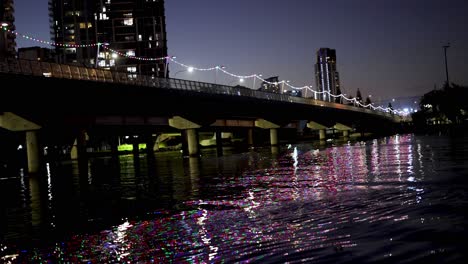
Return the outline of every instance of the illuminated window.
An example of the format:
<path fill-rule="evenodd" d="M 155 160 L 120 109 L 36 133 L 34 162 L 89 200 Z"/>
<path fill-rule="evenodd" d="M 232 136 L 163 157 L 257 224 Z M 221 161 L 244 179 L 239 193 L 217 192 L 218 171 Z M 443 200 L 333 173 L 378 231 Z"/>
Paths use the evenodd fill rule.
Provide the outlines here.
<path fill-rule="evenodd" d="M 127 52 L 126 50 L 126 55 L 129 56 L 135 56 L 135 51 L 133 50 L 128 50 Z"/>
<path fill-rule="evenodd" d="M 85 24 L 87 23 L 79 23 L 79 28 L 82 29 L 91 28 L 92 26 L 92 24 L 90 23 Z"/>
<path fill-rule="evenodd" d="M 134 66 L 132 67 L 127 67 L 127 72 L 130 72 L 135 73 L 136 71 L 136 67 Z"/>
<path fill-rule="evenodd" d="M 123 24 L 127 26 L 132 26 L 133 24 L 133 18 L 127 18 L 123 20 Z"/>

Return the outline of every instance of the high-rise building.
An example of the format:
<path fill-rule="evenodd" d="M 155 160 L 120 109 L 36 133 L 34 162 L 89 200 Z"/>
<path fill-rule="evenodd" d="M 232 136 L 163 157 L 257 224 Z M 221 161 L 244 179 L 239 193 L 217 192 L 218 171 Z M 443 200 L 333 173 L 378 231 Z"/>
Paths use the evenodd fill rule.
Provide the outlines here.
<path fill-rule="evenodd" d="M 0 24 L 1 28 L 0 33 L 0 60 L 4 60 L 8 58 L 15 58 L 16 54 L 16 35 L 11 32 L 11 31 L 15 30 L 14 21 L 15 21 L 14 14 L 14 5 L 13 0 L 0 0 Z"/>
<path fill-rule="evenodd" d="M 167 56 L 167 47 L 164 0 L 79 0 L 50 0 L 49 4 L 51 12 L 51 25 L 52 39 L 56 42 L 70 44 L 88 44 L 101 43 L 110 49 L 117 51 L 125 56 L 118 56 L 100 46 L 96 46 L 80 48 L 56 46 L 56 50 L 59 63 L 76 63 L 90 67 L 99 67 L 128 72 L 130 77 L 141 74 L 159 77 L 169 76 L 166 61 L 138 60 L 130 57 L 162 58 Z"/>
<path fill-rule="evenodd" d="M 316 86 L 319 92 L 328 92 L 335 95 L 340 93 L 340 86 L 339 75 L 337 71 L 336 62 L 336 50 L 327 48 L 320 48 L 317 52 L 317 62 L 315 66 L 316 82 Z M 327 93 L 315 93 L 315 99 L 326 101 L 336 101 Z"/>

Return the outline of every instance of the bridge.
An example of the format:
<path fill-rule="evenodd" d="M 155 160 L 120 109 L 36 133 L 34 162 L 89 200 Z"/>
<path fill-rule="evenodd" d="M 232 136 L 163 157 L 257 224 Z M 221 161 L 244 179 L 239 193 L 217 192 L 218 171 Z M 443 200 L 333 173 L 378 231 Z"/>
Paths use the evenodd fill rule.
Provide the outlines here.
<path fill-rule="evenodd" d="M 132 75 L 122 72 L 37 61 L 19 60 L 10 60 L 5 62 L 0 62 L 0 81 L 2 85 L 3 111 L 10 110 L 0 114 L 0 127 L 12 131 L 26 131 L 26 136 L 29 170 L 35 172 L 38 168 L 38 137 L 43 138 L 42 142 L 75 139 L 78 156 L 86 152 L 86 133 L 93 131 L 100 131 L 112 137 L 130 131 L 141 136 L 150 144 L 155 144 L 150 134 L 177 131 L 181 132 L 186 140 L 186 150 L 189 155 L 198 155 L 199 151 L 198 131 L 213 131 L 219 149 L 221 142 L 221 133 L 234 130 L 245 131 L 248 144 L 253 144 L 253 130 L 269 130 L 270 145 L 278 145 L 278 131 L 289 129 L 303 130 L 302 123 L 309 129 L 318 131 L 320 140 L 325 140 L 329 129 L 342 131 L 344 137 L 348 137 L 351 130 L 375 132 L 392 130 L 403 119 L 399 116 L 388 112 L 342 104 L 255 90 L 239 86 L 230 86 L 177 79 L 161 78 L 139 75 Z"/>

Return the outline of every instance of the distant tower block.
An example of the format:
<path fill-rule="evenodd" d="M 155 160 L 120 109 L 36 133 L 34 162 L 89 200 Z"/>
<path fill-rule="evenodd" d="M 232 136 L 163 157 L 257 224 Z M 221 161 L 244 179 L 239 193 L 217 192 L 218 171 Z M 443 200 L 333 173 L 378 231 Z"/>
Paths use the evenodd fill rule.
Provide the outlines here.
<path fill-rule="evenodd" d="M 332 94 L 336 94 L 341 93 L 340 86 L 339 75 L 337 71 L 336 60 L 336 52 L 334 49 L 326 48 L 320 48 L 317 52 L 317 61 L 315 67 L 316 82 L 316 86 L 319 92 L 328 92 Z M 319 93 L 315 95 L 315 99 L 332 102 L 333 98 L 327 93 Z"/>

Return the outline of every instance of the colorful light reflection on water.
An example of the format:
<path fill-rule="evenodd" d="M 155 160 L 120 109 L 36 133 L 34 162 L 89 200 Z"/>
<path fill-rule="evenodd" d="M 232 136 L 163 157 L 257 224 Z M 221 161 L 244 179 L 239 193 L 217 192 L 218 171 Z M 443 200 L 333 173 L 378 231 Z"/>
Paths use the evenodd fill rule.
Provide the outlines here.
<path fill-rule="evenodd" d="M 450 158 L 450 150 L 443 141 L 428 145 L 425 138 L 405 135 L 364 142 L 351 143 L 319 150 L 307 145 L 291 146 L 276 156 L 256 152 L 239 155 L 238 160 L 247 160 L 243 169 L 222 173 L 208 180 L 193 179 L 199 172 L 189 174 L 193 189 L 187 199 L 178 200 L 178 209 L 156 211 L 150 219 L 136 221 L 126 219 L 118 226 L 99 232 L 75 235 L 69 239 L 49 247 L 21 250 L 0 244 L 2 261 L 20 262 L 123 263 L 186 263 L 251 262 L 266 263 L 289 262 L 322 262 L 326 263 L 387 261 L 392 262 L 427 260 L 448 263 L 456 262 L 466 258 L 463 246 L 466 225 L 463 213 L 466 209 L 466 181 L 456 177 L 468 171 L 467 166 L 459 163 L 460 153 L 467 155 L 468 145 L 466 141 L 457 148 L 458 154 Z M 456 174 L 451 170 L 456 165 Z"/>

